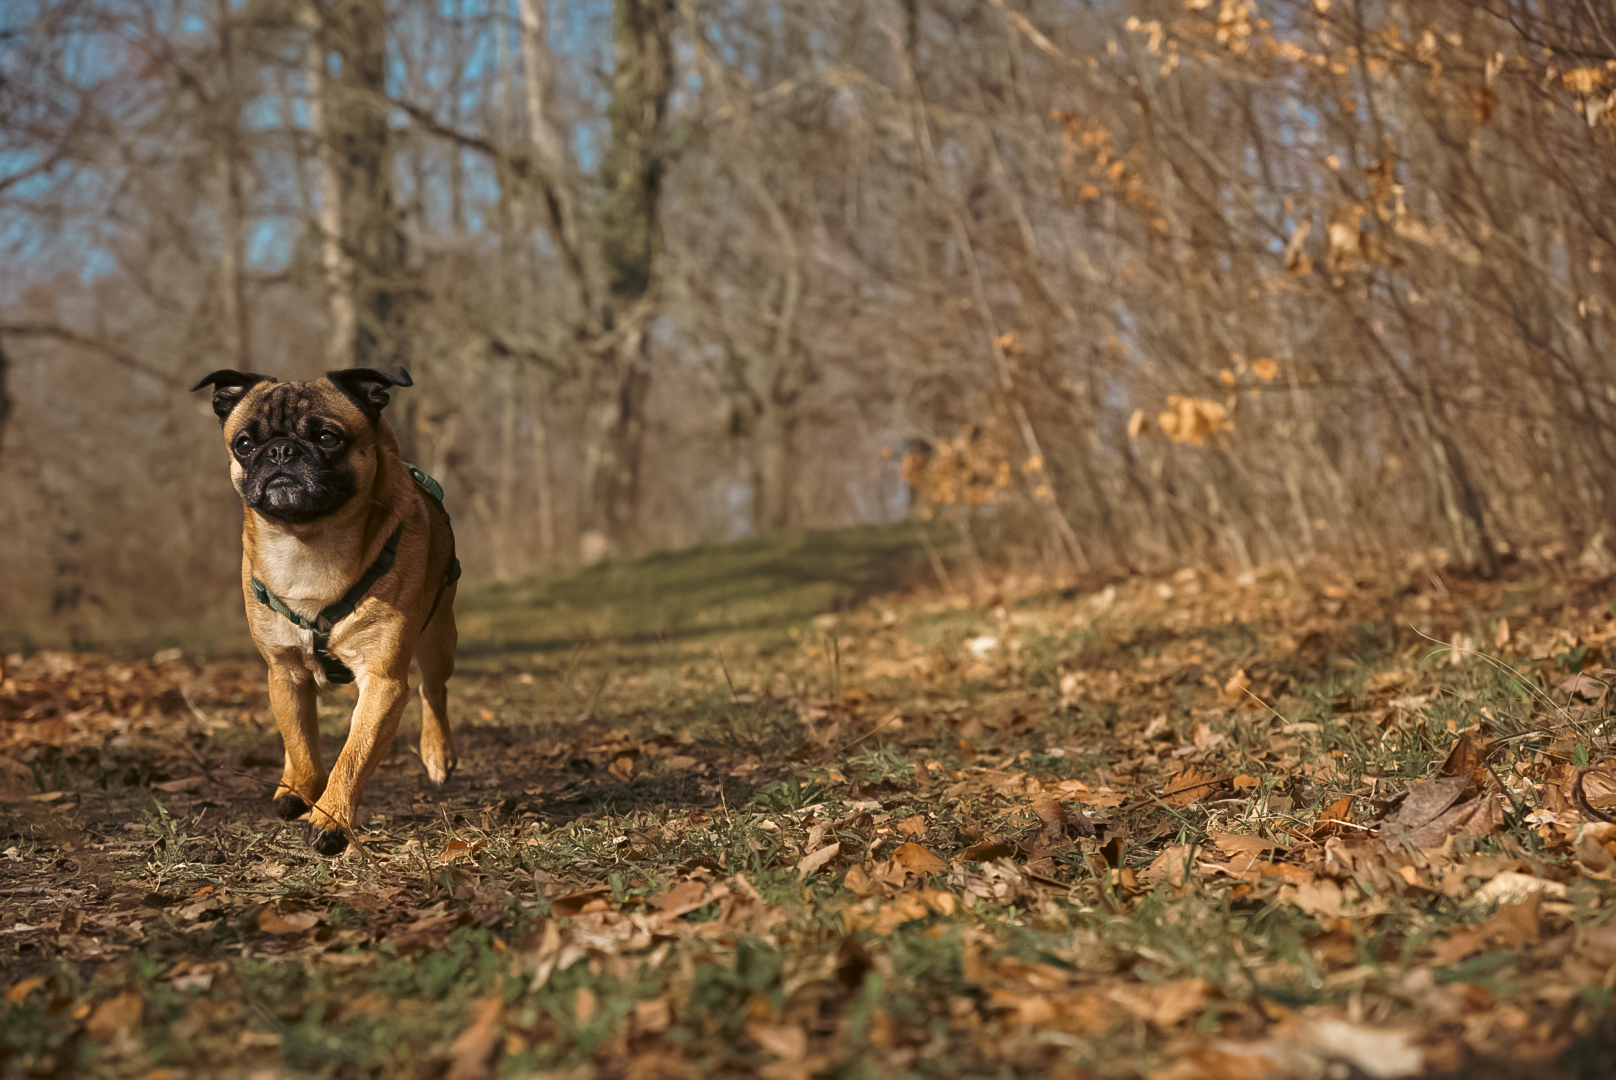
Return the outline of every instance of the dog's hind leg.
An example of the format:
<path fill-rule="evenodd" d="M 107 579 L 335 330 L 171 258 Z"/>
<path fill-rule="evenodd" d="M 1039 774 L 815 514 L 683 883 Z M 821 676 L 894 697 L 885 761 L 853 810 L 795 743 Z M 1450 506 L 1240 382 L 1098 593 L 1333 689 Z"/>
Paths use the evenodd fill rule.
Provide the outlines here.
<path fill-rule="evenodd" d="M 448 715 L 446 682 L 453 675 L 457 635 L 453 606 L 456 589 L 452 584 L 445 592 L 434 616 L 417 641 L 415 655 L 421 677 L 422 725 L 419 751 L 430 780 L 439 785 L 445 783 L 454 771 L 457 761 Z"/>
<path fill-rule="evenodd" d="M 268 685 L 271 708 L 285 746 L 285 760 L 281 780 L 276 789 L 272 804 L 277 816 L 290 821 L 305 814 L 324 792 L 328 777 L 322 766 L 314 676 L 302 665 L 301 656 L 294 655 L 286 658 L 270 656 Z"/>

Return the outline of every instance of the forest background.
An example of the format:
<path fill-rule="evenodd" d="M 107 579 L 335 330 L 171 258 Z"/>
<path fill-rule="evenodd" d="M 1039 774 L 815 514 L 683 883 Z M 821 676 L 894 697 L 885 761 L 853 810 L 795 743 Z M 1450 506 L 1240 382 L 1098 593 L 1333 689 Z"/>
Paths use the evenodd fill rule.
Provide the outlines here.
<path fill-rule="evenodd" d="M 1599 574 L 1616 570 L 1606 539 L 1616 490 L 1616 231 L 1616 9 L 1594 2 L 1317 0 L 10 0 L 0 23 L 0 644 L 98 644 L 239 612 L 236 506 L 199 375 L 226 365 L 305 378 L 329 367 L 405 363 L 416 377 L 390 409 L 408 455 L 445 483 L 469 575 L 499 581 L 624 553 L 801 528 L 931 517 L 964 540 L 1065 569 L 1152 569 L 1203 561 L 1235 574 L 1271 562 L 1464 562 L 1486 577 L 1510 559 L 1577 558 Z"/>

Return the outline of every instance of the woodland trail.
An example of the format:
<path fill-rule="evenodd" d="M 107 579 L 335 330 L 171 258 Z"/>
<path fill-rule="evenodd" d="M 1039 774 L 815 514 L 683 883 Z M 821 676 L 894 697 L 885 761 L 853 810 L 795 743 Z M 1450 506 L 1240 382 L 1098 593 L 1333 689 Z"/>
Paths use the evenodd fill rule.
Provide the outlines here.
<path fill-rule="evenodd" d="M 267 808 L 280 757 L 256 661 L 51 654 L 7 658 L 0 690 L 4 831 L 0 893 L 0 1070 L 15 1076 L 754 1076 L 1146 1076 L 1168 1080 L 1277 1076 L 1608 1077 L 1616 1054 L 1614 897 L 1616 770 L 1607 771 L 1612 581 L 1522 566 L 1489 583 L 1437 568 L 1373 580 L 1320 569 L 1233 582 L 1202 571 L 1054 586 L 1010 579 L 972 599 L 924 590 L 913 559 L 872 532 L 664 556 L 467 596 L 454 702 L 464 763 L 447 788 L 430 789 L 410 748 L 415 713 L 369 790 L 362 849 L 327 861 Z M 321 705 L 329 752 L 341 744 L 346 697 Z"/>

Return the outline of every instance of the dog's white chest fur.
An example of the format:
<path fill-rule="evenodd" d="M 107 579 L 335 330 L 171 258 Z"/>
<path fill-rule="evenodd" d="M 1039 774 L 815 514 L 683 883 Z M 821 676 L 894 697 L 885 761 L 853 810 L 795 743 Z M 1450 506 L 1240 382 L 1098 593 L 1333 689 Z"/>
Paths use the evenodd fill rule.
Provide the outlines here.
<path fill-rule="evenodd" d="M 322 609 L 340 598 L 352 583 L 351 559 L 332 556 L 348 554 L 331 552 L 330 545 L 311 545 L 292 535 L 276 532 L 259 535 L 253 566 L 253 574 L 291 610 L 312 621 Z"/>

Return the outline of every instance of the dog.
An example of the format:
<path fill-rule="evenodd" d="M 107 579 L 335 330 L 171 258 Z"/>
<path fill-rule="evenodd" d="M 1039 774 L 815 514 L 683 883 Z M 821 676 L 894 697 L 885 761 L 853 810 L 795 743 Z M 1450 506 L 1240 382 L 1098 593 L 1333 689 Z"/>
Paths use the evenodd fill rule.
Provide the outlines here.
<path fill-rule="evenodd" d="M 348 844 L 366 783 L 393 741 L 406 700 L 412 659 L 419 671 L 422 723 L 419 751 L 428 776 L 437 785 L 447 782 L 457 763 L 447 708 L 446 683 L 453 673 L 457 634 L 453 610 L 459 572 L 451 526 L 437 482 L 402 461 L 394 433 L 383 415 L 391 388 L 414 385 L 405 368 L 332 370 L 314 381 L 283 381 L 256 373 L 219 369 L 200 380 L 192 391 L 209 387 L 230 460 L 231 480 L 244 505 L 242 584 L 249 630 L 268 667 L 269 701 L 285 747 L 285 765 L 271 805 L 283 820 L 309 815 L 314 849 L 325 856 L 339 855 Z M 358 700 L 346 742 L 329 772 L 322 763 L 316 703 L 318 691 L 345 682 L 357 682 Z"/>

